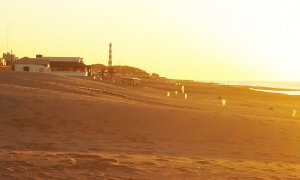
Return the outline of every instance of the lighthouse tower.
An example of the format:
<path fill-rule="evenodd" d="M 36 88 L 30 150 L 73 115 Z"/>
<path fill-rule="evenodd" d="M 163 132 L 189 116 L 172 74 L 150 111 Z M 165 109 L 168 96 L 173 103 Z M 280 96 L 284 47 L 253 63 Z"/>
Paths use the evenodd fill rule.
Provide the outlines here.
<path fill-rule="evenodd" d="M 112 67 L 112 44 L 110 41 L 109 48 L 109 57 L 108 66 L 111 67 Z"/>
<path fill-rule="evenodd" d="M 108 68 L 108 72 L 110 75 L 111 81 L 113 79 L 114 69 L 112 65 L 112 44 L 110 41 L 109 48 L 109 55 Z"/>

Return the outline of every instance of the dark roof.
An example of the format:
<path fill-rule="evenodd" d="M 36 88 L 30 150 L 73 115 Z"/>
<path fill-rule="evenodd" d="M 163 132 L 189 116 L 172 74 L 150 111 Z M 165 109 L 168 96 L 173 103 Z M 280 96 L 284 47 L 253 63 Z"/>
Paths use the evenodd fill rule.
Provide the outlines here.
<path fill-rule="evenodd" d="M 86 67 L 86 65 L 82 63 L 76 62 L 58 62 L 52 61 L 51 63 L 50 61 L 50 66 L 53 67 Z"/>
<path fill-rule="evenodd" d="M 30 64 L 43 65 L 47 65 L 49 64 L 49 60 L 45 59 L 35 58 L 31 58 L 26 57 L 19 59 L 12 62 L 14 64 Z"/>

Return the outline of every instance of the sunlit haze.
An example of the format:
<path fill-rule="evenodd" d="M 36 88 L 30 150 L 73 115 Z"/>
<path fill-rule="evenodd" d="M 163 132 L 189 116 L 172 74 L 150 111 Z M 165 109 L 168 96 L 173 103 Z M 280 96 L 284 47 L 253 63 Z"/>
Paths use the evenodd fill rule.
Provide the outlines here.
<path fill-rule="evenodd" d="M 217 80 L 300 81 L 300 55 L 299 50 L 300 34 L 300 1 L 258 0 L 175 0 L 171 1 L 151 0 L 113 0 L 107 1 L 87 0 L 0 0 L 0 53 L 12 50 L 19 57 L 29 56 L 33 57 L 37 54 L 42 54 L 46 56 L 79 56 L 84 58 L 86 64 L 108 64 L 108 45 L 111 41 L 113 45 L 113 64 L 134 66 L 145 70 L 150 73 L 155 72 L 171 78 L 202 80 Z"/>

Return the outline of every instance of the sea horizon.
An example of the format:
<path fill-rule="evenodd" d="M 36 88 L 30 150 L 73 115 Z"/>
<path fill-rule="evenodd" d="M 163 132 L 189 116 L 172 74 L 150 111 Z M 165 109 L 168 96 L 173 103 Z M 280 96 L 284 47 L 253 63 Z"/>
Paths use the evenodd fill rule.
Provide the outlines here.
<path fill-rule="evenodd" d="M 213 80 L 209 81 L 196 81 L 199 82 L 206 82 L 215 83 L 223 85 L 224 85 L 244 86 L 261 87 L 270 88 L 295 90 L 299 90 L 300 92 L 300 80 L 299 82 L 295 81 L 244 81 L 226 80 Z"/>
<path fill-rule="evenodd" d="M 216 83 L 221 85 L 238 86 L 249 86 L 254 88 L 248 88 L 251 90 L 263 92 L 274 93 L 284 94 L 291 95 L 300 95 L 300 82 L 292 81 L 237 81 L 231 80 L 227 81 L 223 80 L 219 80 L 214 81 L 197 81 L 197 82 Z M 271 90 L 267 88 L 274 88 L 279 90 Z"/>

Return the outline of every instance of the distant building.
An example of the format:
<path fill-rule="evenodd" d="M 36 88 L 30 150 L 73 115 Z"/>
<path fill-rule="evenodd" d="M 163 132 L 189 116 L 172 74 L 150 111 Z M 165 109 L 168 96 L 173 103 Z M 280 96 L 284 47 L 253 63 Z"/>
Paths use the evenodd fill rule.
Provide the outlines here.
<path fill-rule="evenodd" d="M 6 66 L 6 60 L 4 58 L 0 58 L 0 66 Z"/>
<path fill-rule="evenodd" d="M 91 72 L 91 70 L 90 66 L 85 65 L 82 58 L 78 57 L 44 57 L 41 55 L 37 55 L 36 58 L 31 58 L 25 57 L 18 60 L 14 61 L 13 66 L 14 71 L 29 72 L 43 72 L 56 74 L 60 75 L 71 76 L 83 77 L 84 76 L 89 76 Z"/>
<path fill-rule="evenodd" d="M 7 71 L 11 71 L 11 67 L 10 66 L 6 66 L 6 60 L 2 58 L 0 58 L 0 72 Z"/>
<path fill-rule="evenodd" d="M 16 54 L 14 54 L 7 52 L 8 53 L 3 53 L 3 55 L 2 59 L 4 59 L 6 63 L 7 66 L 8 64 L 8 66 L 12 64 L 12 62 L 18 59 L 15 55 Z"/>
<path fill-rule="evenodd" d="M 13 70 L 17 72 L 41 72 L 45 73 L 46 72 L 50 72 L 50 65 L 49 61 L 45 59 L 33 58 L 24 57 L 24 58 L 19 59 L 13 62 Z"/>
<path fill-rule="evenodd" d="M 83 58 L 77 57 L 41 57 L 41 59 L 46 59 L 50 62 L 51 72 L 52 73 L 61 75 L 72 76 L 78 76 L 80 77 L 85 76 L 89 76 L 91 73 L 91 68 L 88 66 L 84 64 Z"/>

